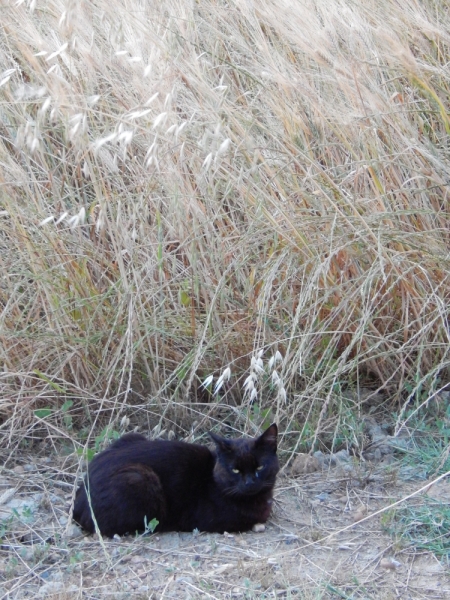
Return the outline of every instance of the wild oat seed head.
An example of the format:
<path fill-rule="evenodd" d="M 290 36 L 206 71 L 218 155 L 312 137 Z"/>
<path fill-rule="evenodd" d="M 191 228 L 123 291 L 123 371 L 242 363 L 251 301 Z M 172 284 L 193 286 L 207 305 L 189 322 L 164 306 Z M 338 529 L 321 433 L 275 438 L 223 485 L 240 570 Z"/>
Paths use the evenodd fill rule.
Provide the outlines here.
<path fill-rule="evenodd" d="M 231 375 L 231 369 L 232 368 L 228 367 L 223 371 L 222 376 L 224 380 L 224 381 L 228 381 L 230 379 Z"/>
<path fill-rule="evenodd" d="M 39 225 L 40 227 L 44 226 L 49 223 L 54 221 L 55 217 L 52 215 L 51 215 L 40 222 Z"/>
<path fill-rule="evenodd" d="M 59 217 L 55 223 L 55 225 L 57 225 L 64 221 L 67 217 L 69 213 L 67 211 L 63 213 L 62 213 L 60 217 Z"/>
<path fill-rule="evenodd" d="M 210 375 L 202 382 L 201 387 L 206 388 L 208 388 L 212 383 L 214 379 L 214 376 L 212 375 Z"/>
<path fill-rule="evenodd" d="M 248 392 L 253 390 L 255 386 L 254 378 L 250 375 L 251 376 L 247 377 L 243 385 L 243 387 L 244 393 L 248 393 Z"/>

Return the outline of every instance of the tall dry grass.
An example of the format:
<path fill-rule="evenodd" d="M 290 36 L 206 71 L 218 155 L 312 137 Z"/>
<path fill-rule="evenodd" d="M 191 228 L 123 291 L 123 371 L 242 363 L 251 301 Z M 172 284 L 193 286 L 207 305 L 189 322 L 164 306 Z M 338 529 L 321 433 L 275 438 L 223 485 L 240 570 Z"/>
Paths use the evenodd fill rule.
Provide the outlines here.
<path fill-rule="evenodd" d="M 183 421 L 183 415 L 209 415 L 216 419 L 248 416 L 248 399 L 242 400 L 242 373 L 257 350 L 265 348 L 267 357 L 279 350 L 285 358 L 278 370 L 288 397 L 276 406 L 286 428 L 299 428 L 305 419 L 316 426 L 339 409 L 341 386 L 361 384 L 368 378 L 395 395 L 406 389 L 426 400 L 449 381 L 449 168 L 450 16 L 446 1 L 344 0 L 233 0 L 103 1 L 2 1 L 0 33 L 1 346 L 0 407 L 4 435 L 34 436 L 43 430 L 70 437 L 69 425 L 88 428 L 134 415 L 144 427 Z M 198 388 L 208 373 L 219 373 L 229 364 L 234 372 L 221 403 Z M 267 384 L 256 406 L 269 404 L 274 395 Z M 51 413 L 34 412 L 49 406 Z"/>

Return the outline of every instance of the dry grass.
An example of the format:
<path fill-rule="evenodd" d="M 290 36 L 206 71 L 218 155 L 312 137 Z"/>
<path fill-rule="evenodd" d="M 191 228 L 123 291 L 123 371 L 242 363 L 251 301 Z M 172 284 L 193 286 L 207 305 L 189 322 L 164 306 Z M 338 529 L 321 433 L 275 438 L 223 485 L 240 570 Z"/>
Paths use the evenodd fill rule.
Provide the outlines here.
<path fill-rule="evenodd" d="M 267 357 L 279 349 L 285 358 L 279 370 L 288 399 L 277 411 L 284 429 L 300 430 L 305 418 L 315 431 L 339 408 L 339 388 L 371 378 L 395 395 L 409 383 L 410 399 L 420 391 L 427 399 L 449 380 L 449 92 L 450 17 L 445 0 L 419 2 L 322 0 L 249 2 L 245 0 L 80 2 L 73 0 L 2 1 L 0 33 L 0 204 L 1 398 L 2 432 L 11 441 L 46 433 L 72 438 L 71 427 L 91 429 L 147 410 L 145 427 L 200 426 L 204 414 L 249 429 L 248 400 L 242 404 L 242 373 L 257 350 L 264 347 Z M 199 381 L 231 364 L 233 375 L 220 404 L 199 390 Z M 54 412 L 44 418 L 34 411 L 47 407 Z"/>

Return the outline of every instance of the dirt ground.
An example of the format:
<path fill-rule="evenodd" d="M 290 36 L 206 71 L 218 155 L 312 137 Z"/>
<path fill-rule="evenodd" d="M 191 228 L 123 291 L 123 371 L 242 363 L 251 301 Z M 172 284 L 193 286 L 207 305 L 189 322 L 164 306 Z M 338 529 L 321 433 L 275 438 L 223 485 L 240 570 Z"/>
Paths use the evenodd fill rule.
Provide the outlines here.
<path fill-rule="evenodd" d="M 276 490 L 274 512 L 264 531 L 232 535 L 175 533 L 108 540 L 84 535 L 68 518 L 75 478 L 76 466 L 73 457 L 50 456 L 27 456 L 16 462 L 6 455 L 1 456 L 0 481 L 0 599 L 36 598 L 149 598 L 153 599 L 242 598 L 345 598 L 421 600 L 450 598 L 450 578 L 448 570 L 434 555 L 401 544 L 383 529 L 384 512 L 361 522 L 365 517 L 422 488 L 427 482 L 412 470 L 392 463 L 339 465 L 295 478 L 281 472 Z M 447 477 L 432 487 L 432 492 L 450 503 L 450 483 Z"/>

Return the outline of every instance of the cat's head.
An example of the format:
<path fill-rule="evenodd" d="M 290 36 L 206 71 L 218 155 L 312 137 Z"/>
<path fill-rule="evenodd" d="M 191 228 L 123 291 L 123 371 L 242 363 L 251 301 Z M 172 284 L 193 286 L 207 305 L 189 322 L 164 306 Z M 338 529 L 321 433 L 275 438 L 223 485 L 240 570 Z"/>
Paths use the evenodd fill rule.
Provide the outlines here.
<path fill-rule="evenodd" d="M 233 496 L 250 495 L 256 494 L 263 490 L 268 490 L 273 488 L 279 467 L 277 455 L 277 424 L 272 424 L 263 434 L 256 438 L 242 438 L 231 440 L 223 438 L 215 434 L 210 433 L 216 447 L 216 463 L 214 469 L 214 479 L 225 494 Z"/>

